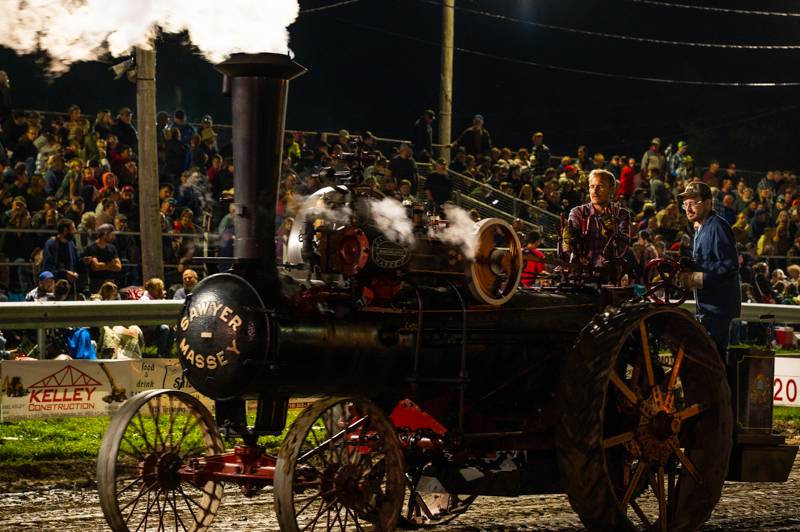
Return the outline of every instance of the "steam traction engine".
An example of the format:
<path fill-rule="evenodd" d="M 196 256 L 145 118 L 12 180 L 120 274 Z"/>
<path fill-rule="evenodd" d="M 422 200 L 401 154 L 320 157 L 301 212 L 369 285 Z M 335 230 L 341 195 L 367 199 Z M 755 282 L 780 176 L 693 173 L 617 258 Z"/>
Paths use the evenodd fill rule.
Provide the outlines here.
<path fill-rule="evenodd" d="M 454 212 L 446 222 L 396 211 L 399 204 L 357 187 L 333 187 L 313 196 L 294 226 L 289 255 L 301 268 L 276 268 L 274 240 L 276 198 L 287 86 L 304 69 L 283 55 L 237 55 L 219 66 L 233 99 L 236 210 L 234 270 L 205 278 L 194 290 L 177 325 L 179 355 L 187 381 L 215 402 L 216 420 L 197 398 L 178 390 L 154 390 L 132 397 L 117 412 L 105 437 L 98 462 L 99 499 L 112 530 L 162 528 L 193 530 L 208 528 L 218 510 L 226 481 L 250 496 L 272 484 L 280 530 L 417 528 L 444 523 L 464 512 L 476 496 L 567 493 L 573 507 L 589 530 L 694 530 L 708 518 L 720 496 L 734 445 L 731 397 L 723 365 L 711 339 L 689 313 L 673 307 L 632 302 L 627 289 L 576 282 L 538 290 L 519 288 L 524 251 L 514 230 L 502 220 L 487 219 L 464 230 Z M 285 430 L 289 397 L 316 397 L 293 422 L 276 457 L 265 452 L 271 438 Z M 797 449 L 772 443 L 773 475 L 768 480 L 785 480 Z M 254 421 L 244 406 L 247 399 L 257 402 Z"/>

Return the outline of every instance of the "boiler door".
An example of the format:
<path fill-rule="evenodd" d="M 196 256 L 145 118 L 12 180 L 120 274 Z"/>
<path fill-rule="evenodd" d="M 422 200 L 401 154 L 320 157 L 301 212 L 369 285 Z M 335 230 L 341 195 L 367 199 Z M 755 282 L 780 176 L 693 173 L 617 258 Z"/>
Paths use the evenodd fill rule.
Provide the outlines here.
<path fill-rule="evenodd" d="M 253 390 L 253 385 L 262 372 L 269 345 L 270 327 L 266 309 L 258 293 L 245 279 L 233 274 L 223 273 L 210 276 L 198 283 L 187 300 L 177 327 L 177 341 L 178 355 L 188 380 L 196 390 L 213 399 L 224 399 L 242 395 Z"/>

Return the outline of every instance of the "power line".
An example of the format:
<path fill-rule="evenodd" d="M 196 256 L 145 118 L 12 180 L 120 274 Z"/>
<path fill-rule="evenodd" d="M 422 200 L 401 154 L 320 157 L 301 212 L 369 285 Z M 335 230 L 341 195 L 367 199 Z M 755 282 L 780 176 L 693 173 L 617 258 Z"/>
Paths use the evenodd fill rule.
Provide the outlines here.
<path fill-rule="evenodd" d="M 475 15 L 552 30 L 597 37 L 607 38 L 619 40 L 655 44 L 704 48 L 727 49 L 763 50 L 793 50 L 800 49 L 800 45 L 754 45 L 738 44 L 691 42 L 639 37 L 606 33 L 530 21 L 496 13 L 455 6 L 456 10 Z M 423 2 L 442 7 L 441 2 L 434 0 L 419 0 Z"/>
<path fill-rule="evenodd" d="M 628 0 L 629 2 L 666 7 L 699 10 L 704 11 L 733 14 L 764 16 L 787 17 L 800 17 L 800 13 L 794 12 L 781 12 L 737 9 L 706 6 L 687 4 L 683 4 L 657 1 L 653 0 Z"/>
<path fill-rule="evenodd" d="M 696 80 L 681 80 L 612 73 L 554 65 L 498 55 L 456 46 L 454 50 L 463 53 L 481 57 L 549 70 L 594 76 L 612 79 L 620 79 L 673 85 L 729 87 L 744 88 L 763 88 L 796 87 L 800 86 L 800 82 L 720 82 Z M 341 18 L 324 15 L 333 20 L 358 27 L 404 39 L 410 40 L 438 48 L 442 45 L 437 42 L 426 40 Z"/>
<path fill-rule="evenodd" d="M 339 2 L 332 4 L 315 8 L 304 9 L 299 11 L 299 14 L 308 14 L 322 11 L 339 7 L 355 3 L 362 0 L 344 0 Z"/>

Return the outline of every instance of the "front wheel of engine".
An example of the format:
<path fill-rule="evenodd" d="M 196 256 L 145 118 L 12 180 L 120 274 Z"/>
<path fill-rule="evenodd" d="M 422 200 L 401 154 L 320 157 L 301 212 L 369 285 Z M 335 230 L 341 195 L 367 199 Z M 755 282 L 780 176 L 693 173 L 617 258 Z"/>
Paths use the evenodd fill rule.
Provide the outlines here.
<path fill-rule="evenodd" d="M 275 470 L 274 493 L 277 516 L 282 532 L 296 532 L 303 530 L 367 530 L 390 531 L 395 529 L 403 503 L 405 484 L 405 466 L 401 445 L 390 421 L 378 407 L 368 400 L 354 397 L 329 397 L 318 401 L 304 410 L 291 427 L 279 452 Z"/>
<path fill-rule="evenodd" d="M 562 367 L 559 393 L 560 423 L 556 434 L 560 473 L 571 504 L 588 530 L 641 530 L 686 531 L 696 530 L 707 520 L 720 498 L 732 447 L 732 417 L 730 393 L 724 366 L 713 342 L 701 325 L 687 312 L 673 308 L 638 305 L 610 311 L 597 316 L 584 330 Z"/>
<path fill-rule="evenodd" d="M 116 532 L 176 529 L 186 531 L 206 530 L 213 520 L 222 499 L 223 487 L 221 482 L 210 481 L 189 482 L 179 474 L 180 469 L 191 460 L 222 453 L 223 445 L 212 416 L 199 400 L 184 392 L 173 390 L 150 390 L 138 394 L 125 402 L 115 414 L 104 436 L 98 459 L 97 478 L 99 497 L 102 509 L 110 528 Z"/>

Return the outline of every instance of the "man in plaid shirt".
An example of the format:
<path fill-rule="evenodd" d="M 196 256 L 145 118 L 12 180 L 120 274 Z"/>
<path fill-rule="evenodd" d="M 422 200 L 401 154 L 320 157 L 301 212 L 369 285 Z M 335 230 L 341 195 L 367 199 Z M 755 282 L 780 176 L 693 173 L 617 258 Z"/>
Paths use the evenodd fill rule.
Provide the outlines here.
<path fill-rule="evenodd" d="M 599 271 L 605 269 L 610 259 L 621 258 L 630 241 L 630 212 L 625 209 L 611 205 L 610 201 L 616 184 L 613 174 L 605 170 L 595 169 L 589 175 L 589 190 L 590 202 L 574 208 L 570 211 L 569 217 L 562 230 L 562 252 L 569 255 L 570 262 L 577 263 L 594 268 Z"/>

